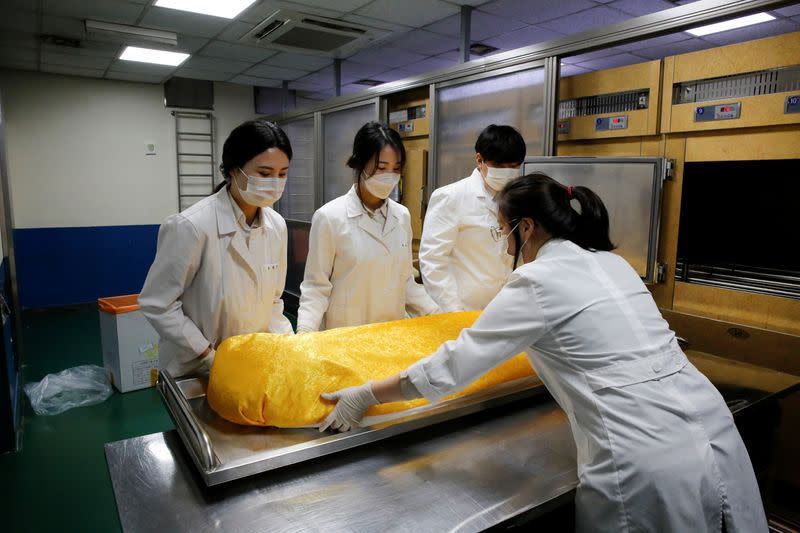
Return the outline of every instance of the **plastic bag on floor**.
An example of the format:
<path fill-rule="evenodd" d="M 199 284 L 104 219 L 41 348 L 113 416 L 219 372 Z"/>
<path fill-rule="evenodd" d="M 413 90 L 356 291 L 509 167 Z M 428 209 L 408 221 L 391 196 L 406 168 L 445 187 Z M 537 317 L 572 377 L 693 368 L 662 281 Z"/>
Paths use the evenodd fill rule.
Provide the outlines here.
<path fill-rule="evenodd" d="M 25 384 L 24 390 L 30 401 L 34 412 L 38 415 L 55 415 L 76 407 L 92 405 L 105 401 L 113 392 L 109 377 L 105 369 L 95 365 L 83 365 L 67 369 L 59 373 L 46 375 L 41 381 Z"/>

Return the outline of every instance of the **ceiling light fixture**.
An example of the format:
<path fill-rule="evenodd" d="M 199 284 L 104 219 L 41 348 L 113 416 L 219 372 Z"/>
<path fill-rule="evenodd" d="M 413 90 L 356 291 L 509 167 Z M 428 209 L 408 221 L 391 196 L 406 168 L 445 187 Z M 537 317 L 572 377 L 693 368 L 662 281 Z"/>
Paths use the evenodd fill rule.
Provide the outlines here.
<path fill-rule="evenodd" d="M 172 9 L 232 19 L 238 15 L 245 9 L 254 3 L 256 0 L 157 0 L 154 6 Z"/>
<path fill-rule="evenodd" d="M 88 35 L 104 37 L 113 41 L 134 44 L 141 44 L 154 43 L 171 46 L 177 46 L 177 34 L 173 32 L 158 30 L 127 25 L 90 20 L 85 20 L 85 28 Z"/>
<path fill-rule="evenodd" d="M 729 20 L 713 24 L 687 30 L 686 32 L 696 36 L 703 36 L 711 34 L 730 30 L 752 25 L 770 21 L 775 19 L 775 17 L 763 12 L 756 14 Z"/>
<path fill-rule="evenodd" d="M 133 61 L 163 65 L 173 66 L 177 66 L 183 63 L 191 54 L 175 52 L 127 46 L 120 56 L 121 60 Z"/>

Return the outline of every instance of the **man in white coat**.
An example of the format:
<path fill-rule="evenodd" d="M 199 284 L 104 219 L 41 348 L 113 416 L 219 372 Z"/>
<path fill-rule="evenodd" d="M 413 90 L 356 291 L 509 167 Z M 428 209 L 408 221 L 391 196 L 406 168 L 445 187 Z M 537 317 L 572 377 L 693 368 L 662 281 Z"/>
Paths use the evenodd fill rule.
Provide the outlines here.
<path fill-rule="evenodd" d="M 443 312 L 452 312 L 483 309 L 499 291 L 511 270 L 510 259 L 492 238 L 488 228 L 496 225 L 497 215 L 496 195 L 508 181 L 518 176 L 526 153 L 526 146 L 523 138 L 513 127 L 505 125 L 490 125 L 481 132 L 475 144 L 476 167 L 471 175 L 457 182 L 437 189 L 432 194 L 424 221 L 419 254 L 419 263 L 425 289 Z"/>
<path fill-rule="evenodd" d="M 610 252 L 608 213 L 599 198 L 586 187 L 566 187 L 539 173 L 513 180 L 502 192 L 499 200 L 500 230 L 494 233 L 520 265 L 472 326 L 399 375 L 321 396 L 338 403 L 321 427 L 345 430 L 358 424 L 369 405 L 423 396 L 433 402 L 464 388 L 485 372 L 525 350 L 540 379 L 567 415 L 577 449 L 576 530 L 580 532 L 767 533 L 768 527 L 753 467 L 726 403 L 711 383 L 690 363 L 637 273 L 623 258 Z M 580 203 L 580 214 L 571 206 L 572 199 Z"/>

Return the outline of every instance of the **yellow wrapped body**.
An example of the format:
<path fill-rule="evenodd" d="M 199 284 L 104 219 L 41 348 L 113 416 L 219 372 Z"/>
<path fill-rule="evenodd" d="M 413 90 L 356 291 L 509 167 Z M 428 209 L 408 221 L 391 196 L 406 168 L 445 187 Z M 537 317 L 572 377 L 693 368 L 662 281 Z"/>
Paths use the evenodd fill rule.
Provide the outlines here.
<path fill-rule="evenodd" d="M 207 395 L 210 406 L 223 418 L 238 424 L 264 426 L 295 427 L 319 424 L 332 409 L 333 404 L 320 399 L 319 394 L 388 377 L 400 372 L 416 361 L 430 355 L 445 341 L 455 339 L 462 330 L 472 325 L 480 314 L 476 312 L 452 313 L 296 335 L 258 333 L 229 338 L 219 346 L 210 374 Z M 499 383 L 533 375 L 533 371 L 525 355 L 519 355 L 489 372 L 459 394 L 467 394 Z M 425 404 L 425 399 L 372 406 L 367 416 L 392 413 Z"/>

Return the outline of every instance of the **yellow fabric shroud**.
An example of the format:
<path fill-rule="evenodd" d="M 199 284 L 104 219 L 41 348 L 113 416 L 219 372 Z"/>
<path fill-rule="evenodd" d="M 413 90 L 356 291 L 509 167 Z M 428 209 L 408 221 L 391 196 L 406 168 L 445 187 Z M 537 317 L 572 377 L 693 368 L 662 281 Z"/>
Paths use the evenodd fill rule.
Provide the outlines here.
<path fill-rule="evenodd" d="M 445 341 L 455 339 L 462 330 L 472 325 L 481 312 L 452 313 L 296 335 L 260 333 L 231 337 L 219 346 L 210 374 L 207 395 L 208 403 L 220 416 L 236 424 L 285 427 L 309 426 L 320 423 L 332 409 L 333 403 L 319 399 L 320 393 L 362 384 L 370 380 L 379 380 L 397 374 L 418 360 L 430 355 Z M 492 370 L 457 395 L 466 394 L 504 382 L 535 374 L 527 359 L 521 354 Z M 366 415 L 388 414 L 425 404 L 425 399 L 372 406 Z"/>

